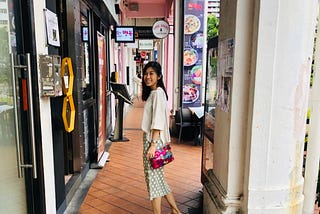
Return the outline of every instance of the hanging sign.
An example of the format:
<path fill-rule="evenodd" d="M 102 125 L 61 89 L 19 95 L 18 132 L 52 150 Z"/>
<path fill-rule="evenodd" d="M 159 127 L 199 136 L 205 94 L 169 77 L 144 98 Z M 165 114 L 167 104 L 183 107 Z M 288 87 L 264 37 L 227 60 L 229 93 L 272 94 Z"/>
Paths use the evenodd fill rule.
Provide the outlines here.
<path fill-rule="evenodd" d="M 168 36 L 168 35 L 170 31 L 170 27 L 168 23 L 169 22 L 167 22 L 163 20 L 158 20 L 160 21 L 156 21 L 153 25 L 152 29 L 154 36 L 160 39 L 162 39 Z"/>
<path fill-rule="evenodd" d="M 139 43 L 139 50 L 153 50 L 153 40 L 141 40 L 140 38 Z"/>
<path fill-rule="evenodd" d="M 153 33 L 152 26 L 136 26 L 135 29 L 135 38 L 138 39 L 156 39 L 156 38 Z"/>

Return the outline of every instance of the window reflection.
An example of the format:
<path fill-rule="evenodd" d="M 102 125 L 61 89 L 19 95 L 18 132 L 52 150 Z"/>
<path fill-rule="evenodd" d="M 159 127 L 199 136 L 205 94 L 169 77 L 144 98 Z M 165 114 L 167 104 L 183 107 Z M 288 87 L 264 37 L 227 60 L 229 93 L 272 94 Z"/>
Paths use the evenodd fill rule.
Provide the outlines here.
<path fill-rule="evenodd" d="M 90 49 L 89 29 L 88 16 L 82 13 L 81 14 L 81 21 L 82 51 L 82 63 L 81 76 L 82 84 L 84 99 L 92 98 L 92 92 L 91 88 L 92 86 L 91 82 L 90 67 L 90 54 L 89 47 Z M 87 10 L 86 13 L 88 13 Z"/>
<path fill-rule="evenodd" d="M 217 75 L 217 60 L 218 52 L 217 54 L 218 46 L 218 38 L 216 37 L 211 40 L 210 40 L 208 45 L 210 48 L 208 49 L 207 70 L 206 90 L 205 111 L 205 120 L 204 133 L 207 138 L 213 143 L 214 139 L 214 128 L 215 116 L 215 112 L 217 93 L 216 85 Z"/>
<path fill-rule="evenodd" d="M 202 163 L 203 168 L 202 171 L 202 175 L 208 176 L 210 172 L 213 168 L 213 157 L 214 141 L 215 119 L 215 111 L 217 95 L 217 74 L 218 40 L 218 36 L 208 41 L 207 62 L 206 87 L 205 104 L 204 137 Z"/>

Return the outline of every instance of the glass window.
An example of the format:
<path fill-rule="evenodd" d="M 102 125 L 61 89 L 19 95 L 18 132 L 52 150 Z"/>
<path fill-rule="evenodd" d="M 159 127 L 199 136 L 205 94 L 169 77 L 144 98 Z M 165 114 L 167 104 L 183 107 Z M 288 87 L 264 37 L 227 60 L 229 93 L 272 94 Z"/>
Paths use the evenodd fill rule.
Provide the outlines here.
<path fill-rule="evenodd" d="M 205 107 L 204 132 L 203 152 L 202 161 L 202 167 L 203 165 L 202 173 L 206 178 L 211 172 L 212 174 L 213 166 L 214 133 L 215 125 L 215 110 L 217 98 L 217 69 L 218 47 L 218 36 L 208 41 L 207 62 L 206 84 L 205 103 Z"/>
<path fill-rule="evenodd" d="M 208 49 L 207 69 L 207 73 L 206 78 L 207 76 L 206 84 L 205 115 L 205 119 L 204 132 L 205 136 L 213 143 L 214 131 L 215 111 L 217 94 L 216 84 L 217 82 L 217 56 L 218 58 L 217 52 L 218 48 L 217 46 L 218 40 L 217 36 L 213 41 L 212 47 Z"/>

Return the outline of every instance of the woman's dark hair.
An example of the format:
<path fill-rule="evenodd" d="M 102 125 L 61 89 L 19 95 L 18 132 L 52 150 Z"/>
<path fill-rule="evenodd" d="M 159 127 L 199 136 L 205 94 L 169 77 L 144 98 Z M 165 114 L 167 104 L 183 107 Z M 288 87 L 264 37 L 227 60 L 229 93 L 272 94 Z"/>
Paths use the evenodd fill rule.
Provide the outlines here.
<path fill-rule="evenodd" d="M 157 74 L 160 78 L 157 82 L 157 87 L 161 87 L 164 91 L 166 95 L 167 100 L 168 98 L 168 96 L 164 85 L 162 72 L 161 70 L 161 66 L 158 62 L 154 61 L 150 61 L 145 65 L 143 69 L 142 84 L 142 100 L 145 101 L 147 100 L 151 92 L 151 88 L 145 84 L 144 80 L 144 76 L 146 72 L 147 69 L 151 67 L 152 68 L 154 69 Z"/>

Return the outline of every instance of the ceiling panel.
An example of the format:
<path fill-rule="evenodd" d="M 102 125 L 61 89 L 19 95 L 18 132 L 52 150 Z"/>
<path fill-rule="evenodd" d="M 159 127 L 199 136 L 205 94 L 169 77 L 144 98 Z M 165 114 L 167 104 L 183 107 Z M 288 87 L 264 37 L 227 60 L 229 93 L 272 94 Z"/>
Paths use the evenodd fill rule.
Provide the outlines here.
<path fill-rule="evenodd" d="M 122 11 L 128 19 L 129 18 L 158 18 L 167 17 L 169 13 L 172 3 L 173 0 L 122 0 L 120 3 L 122 7 Z"/>

